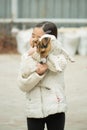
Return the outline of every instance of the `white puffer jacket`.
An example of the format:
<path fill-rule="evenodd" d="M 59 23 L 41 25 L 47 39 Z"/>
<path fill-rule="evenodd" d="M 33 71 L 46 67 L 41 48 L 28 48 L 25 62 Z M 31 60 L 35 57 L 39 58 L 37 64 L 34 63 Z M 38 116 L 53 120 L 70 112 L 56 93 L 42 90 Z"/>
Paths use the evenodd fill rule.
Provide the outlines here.
<path fill-rule="evenodd" d="M 50 65 L 53 65 L 51 68 L 54 68 L 53 71 L 49 68 L 47 72 L 43 75 L 39 75 L 35 72 L 36 68 L 37 60 L 28 55 L 27 53 L 23 55 L 22 59 L 21 66 L 18 77 L 18 84 L 21 90 L 25 92 L 26 92 L 26 96 L 27 98 L 26 103 L 27 107 L 26 112 L 27 110 L 27 117 L 29 117 L 40 118 L 45 117 L 51 114 L 62 112 L 65 112 L 67 110 L 66 97 L 65 99 L 64 88 L 65 88 L 64 81 L 64 70 L 66 66 L 67 62 L 66 56 L 64 56 L 65 54 L 61 51 L 57 56 L 57 62 L 56 60 L 54 64 L 50 64 Z M 55 71 L 55 67 L 54 65 L 56 63 L 59 67 L 60 67 L 61 71 L 57 69 L 57 71 Z M 53 63 L 53 60 L 52 61 Z"/>

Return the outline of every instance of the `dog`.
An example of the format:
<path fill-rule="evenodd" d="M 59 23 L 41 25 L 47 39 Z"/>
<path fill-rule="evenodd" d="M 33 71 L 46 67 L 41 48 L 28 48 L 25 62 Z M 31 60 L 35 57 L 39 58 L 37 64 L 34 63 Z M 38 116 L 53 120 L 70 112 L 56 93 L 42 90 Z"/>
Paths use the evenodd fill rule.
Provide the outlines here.
<path fill-rule="evenodd" d="M 63 53 L 66 59 L 72 61 L 70 62 L 74 62 L 74 60 L 64 49 L 60 47 L 59 42 L 55 37 L 55 36 L 47 34 L 43 35 L 37 42 L 37 46 L 36 44 L 37 50 L 37 52 L 40 56 L 40 63 L 42 64 L 47 62 L 47 60 L 49 53 L 56 55 L 56 56 L 61 53 L 62 55 Z"/>
<path fill-rule="evenodd" d="M 40 62 L 41 64 L 46 63 L 47 59 L 48 56 L 51 49 L 51 38 L 49 37 L 45 37 L 43 38 L 39 40 L 38 39 L 37 46 L 37 53 L 41 54 L 40 55 Z"/>

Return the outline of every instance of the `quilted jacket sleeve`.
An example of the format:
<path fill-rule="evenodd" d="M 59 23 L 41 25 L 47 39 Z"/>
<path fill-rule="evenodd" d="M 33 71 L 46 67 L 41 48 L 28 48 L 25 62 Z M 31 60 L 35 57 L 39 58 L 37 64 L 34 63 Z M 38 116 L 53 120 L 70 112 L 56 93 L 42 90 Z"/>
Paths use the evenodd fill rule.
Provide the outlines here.
<path fill-rule="evenodd" d="M 33 57 L 29 56 L 28 57 L 23 59 L 21 63 L 20 69 L 22 77 L 26 78 L 32 73 L 36 71 L 36 62 L 31 58 Z"/>
<path fill-rule="evenodd" d="M 31 60 L 31 57 L 27 57 L 27 56 L 28 55 L 24 54 L 21 59 L 21 63 L 18 75 L 17 82 L 18 80 L 18 85 L 21 90 L 25 92 L 28 92 L 29 91 L 36 86 L 45 75 L 46 74 L 42 75 L 38 75 L 35 71 L 36 67 L 35 68 L 36 64 Z"/>
<path fill-rule="evenodd" d="M 23 78 L 20 72 L 19 72 L 17 80 L 18 80 L 18 85 L 21 90 L 25 92 L 28 92 L 36 86 L 44 76 L 44 75 L 41 76 L 39 75 L 35 72 L 30 75 L 28 76 L 30 77 L 24 78 Z"/>

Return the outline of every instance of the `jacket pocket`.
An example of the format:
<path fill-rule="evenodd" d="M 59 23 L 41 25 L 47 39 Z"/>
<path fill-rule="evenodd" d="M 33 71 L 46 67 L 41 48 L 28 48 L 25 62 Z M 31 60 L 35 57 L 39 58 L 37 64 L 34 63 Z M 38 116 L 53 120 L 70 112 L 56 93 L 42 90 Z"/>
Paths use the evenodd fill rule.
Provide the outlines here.
<path fill-rule="evenodd" d="M 58 88 L 59 89 L 55 89 L 55 94 L 57 103 L 63 103 L 65 99 L 64 92 Z"/>

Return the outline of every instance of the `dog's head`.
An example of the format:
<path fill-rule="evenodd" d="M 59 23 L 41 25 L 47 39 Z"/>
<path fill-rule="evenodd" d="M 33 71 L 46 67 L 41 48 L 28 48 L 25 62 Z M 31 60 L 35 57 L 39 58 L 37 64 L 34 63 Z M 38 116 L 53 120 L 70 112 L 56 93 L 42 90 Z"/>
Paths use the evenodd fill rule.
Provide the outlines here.
<path fill-rule="evenodd" d="M 37 47 L 37 51 L 40 55 L 41 58 L 46 58 L 48 55 L 51 49 L 51 38 L 47 37 L 44 37 L 46 38 L 42 38 L 39 42 L 38 40 Z"/>

